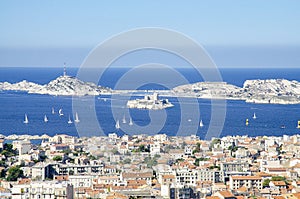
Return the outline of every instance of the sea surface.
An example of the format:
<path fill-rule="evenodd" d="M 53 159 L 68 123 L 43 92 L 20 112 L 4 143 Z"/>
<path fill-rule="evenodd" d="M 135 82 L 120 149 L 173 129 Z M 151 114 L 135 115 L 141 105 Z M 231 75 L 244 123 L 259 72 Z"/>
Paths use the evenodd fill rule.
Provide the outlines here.
<path fill-rule="evenodd" d="M 6 135 L 15 134 L 44 134 L 53 135 L 63 133 L 76 136 L 90 136 L 107 134 L 113 132 L 120 134 L 147 134 L 164 133 L 170 135 L 187 135 L 197 133 L 201 138 L 205 138 L 211 121 L 211 100 L 205 99 L 197 99 L 167 97 L 174 107 L 164 110 L 156 111 L 126 109 L 126 99 L 122 96 L 77 97 L 75 100 L 82 102 L 82 106 L 87 111 L 79 112 L 80 123 L 67 124 L 69 116 L 73 121 L 74 112 L 72 108 L 72 97 L 41 95 L 10 91 L 0 91 L 0 134 Z M 219 136 L 234 135 L 246 135 L 253 136 L 272 135 L 277 136 L 299 134 L 300 130 L 296 128 L 297 122 L 300 118 L 300 105 L 253 104 L 241 101 L 227 100 L 226 105 L 226 115 L 224 125 L 214 122 L 221 130 L 213 133 Z M 231 84 L 242 86 L 244 81 L 248 79 L 258 79 L 281 78 L 300 81 L 300 69 L 219 69 L 223 80 Z M 2 67 L 0 71 L 0 82 L 7 81 L 13 83 L 26 80 L 41 84 L 45 84 L 63 74 L 61 68 L 8 68 Z M 163 85 L 151 82 L 138 88 L 144 90 L 163 89 L 180 85 L 182 81 L 174 82 L 173 78 L 168 79 L 168 71 L 147 68 L 144 73 L 137 78 L 142 79 L 150 75 L 162 75 L 166 80 Z M 131 69 L 118 67 L 107 69 L 99 81 L 100 85 L 114 88 L 120 78 Z M 180 74 L 190 83 L 198 82 L 203 80 L 200 74 L 192 68 L 177 68 L 176 71 Z M 131 78 L 118 86 L 124 89 L 133 89 L 136 80 Z M 67 71 L 69 75 L 76 76 L 78 69 L 70 67 Z M 93 122 L 93 114 L 95 109 L 97 121 L 101 129 Z M 24 114 L 28 114 L 29 124 L 23 124 Z M 199 118 L 193 116 L 196 107 L 200 109 Z M 57 112 L 61 107 L 65 115 L 59 116 Z M 199 128 L 199 119 L 203 119 L 204 127 Z M 134 122 L 134 126 L 128 126 L 130 116 Z M 121 129 L 115 129 L 117 119 L 120 123 Z M 49 122 L 43 122 L 44 115 L 48 116 Z M 249 125 L 245 126 L 245 120 L 249 118 Z M 51 113 L 52 106 L 57 113 Z M 133 96 L 130 98 L 140 98 L 143 96 Z M 257 119 L 251 118 L 255 112 Z M 125 115 L 126 123 L 121 122 Z M 285 128 L 281 128 L 284 124 Z"/>

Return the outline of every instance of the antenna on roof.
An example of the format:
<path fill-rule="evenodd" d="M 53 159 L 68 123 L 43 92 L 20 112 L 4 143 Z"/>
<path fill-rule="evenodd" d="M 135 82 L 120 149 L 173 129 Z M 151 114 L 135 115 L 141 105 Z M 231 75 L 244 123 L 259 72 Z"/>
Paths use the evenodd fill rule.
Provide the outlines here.
<path fill-rule="evenodd" d="M 63 76 L 66 76 L 66 63 L 64 63 L 64 69 Z"/>

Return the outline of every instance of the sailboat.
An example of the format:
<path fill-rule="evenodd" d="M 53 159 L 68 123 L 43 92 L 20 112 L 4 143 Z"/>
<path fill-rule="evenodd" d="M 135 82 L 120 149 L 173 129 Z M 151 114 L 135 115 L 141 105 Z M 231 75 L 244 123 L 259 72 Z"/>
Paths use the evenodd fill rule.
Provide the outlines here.
<path fill-rule="evenodd" d="M 123 125 L 124 124 L 126 123 L 126 119 L 124 114 L 122 121 Z"/>
<path fill-rule="evenodd" d="M 61 108 L 60 110 L 59 108 L 59 116 L 63 116 L 64 115 Z"/>
<path fill-rule="evenodd" d="M 44 115 L 44 122 L 47 123 L 48 121 L 48 119 L 46 115 Z"/>
<path fill-rule="evenodd" d="M 75 119 L 73 120 L 77 123 L 78 123 L 80 122 L 77 111 L 75 114 Z"/>
<path fill-rule="evenodd" d="M 72 124 L 73 123 L 70 117 L 70 116 L 69 114 L 68 124 Z"/>
<path fill-rule="evenodd" d="M 201 118 L 199 126 L 202 128 L 204 125 L 202 120 Z"/>
<path fill-rule="evenodd" d="M 55 114 L 55 111 L 53 107 L 52 108 L 52 114 Z"/>
<path fill-rule="evenodd" d="M 115 128 L 118 129 L 120 129 L 120 126 L 119 121 L 118 119 L 115 125 Z"/>
<path fill-rule="evenodd" d="M 253 119 L 256 119 L 257 118 L 255 112 L 253 115 Z"/>
<path fill-rule="evenodd" d="M 130 117 L 129 125 L 132 126 L 133 124 L 132 118 Z"/>
<path fill-rule="evenodd" d="M 27 115 L 26 113 L 25 116 L 23 123 L 26 124 L 30 123 L 29 122 Z"/>

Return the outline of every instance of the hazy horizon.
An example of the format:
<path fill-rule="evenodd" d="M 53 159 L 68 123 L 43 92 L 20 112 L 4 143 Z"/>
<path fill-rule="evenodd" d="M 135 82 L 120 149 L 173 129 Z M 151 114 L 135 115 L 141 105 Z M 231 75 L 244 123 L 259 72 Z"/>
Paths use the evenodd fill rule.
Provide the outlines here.
<path fill-rule="evenodd" d="M 0 35 L 0 67 L 38 67 L 42 66 L 61 67 L 65 61 L 70 66 L 79 67 L 90 51 L 102 42 L 122 32 L 138 28 L 149 27 L 157 27 L 177 31 L 196 41 L 205 48 L 218 67 L 235 67 L 294 68 L 300 66 L 300 22 L 299 1 L 261 1 L 257 0 L 251 1 L 192 1 L 188 2 L 172 1 L 157 2 L 149 1 L 140 2 L 136 0 L 128 2 L 117 2 L 111 1 L 107 2 L 91 1 L 87 2 L 59 1 L 40 2 L 32 0 L 26 2 L 18 1 L 0 1 L 0 24 L 2 28 Z M 127 66 L 143 61 L 141 57 L 138 61 L 127 59 Z M 176 59 L 169 62 L 174 66 L 182 64 Z"/>

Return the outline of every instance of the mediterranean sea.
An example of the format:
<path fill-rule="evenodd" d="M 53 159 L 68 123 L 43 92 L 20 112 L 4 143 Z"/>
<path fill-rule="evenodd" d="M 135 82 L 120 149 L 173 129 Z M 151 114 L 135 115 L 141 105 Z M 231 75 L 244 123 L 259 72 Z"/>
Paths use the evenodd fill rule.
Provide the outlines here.
<path fill-rule="evenodd" d="M 69 116 L 73 119 L 72 106 L 72 97 L 29 94 L 23 92 L 5 91 L 0 91 L 0 134 L 6 135 L 17 134 L 24 134 L 37 135 L 47 134 L 51 136 L 57 134 L 65 133 L 70 135 L 79 136 L 74 123 L 70 124 L 67 123 Z M 220 133 L 220 136 L 233 135 L 241 135 L 256 136 L 271 135 L 275 136 L 299 134 L 300 130 L 296 128 L 298 119 L 300 121 L 300 105 L 254 104 L 239 101 L 227 100 L 225 123 Z M 120 134 L 147 134 L 147 132 L 138 132 L 132 126 L 132 130 L 128 125 L 130 116 L 136 125 L 141 126 L 153 125 L 154 128 L 156 124 L 151 122 L 148 110 L 141 110 L 131 109 L 127 112 L 126 103 L 121 96 L 119 98 L 114 95 L 113 100 L 120 100 L 121 106 L 115 107 L 120 123 L 121 129 L 117 130 L 115 127 L 115 120 L 111 109 L 112 103 L 111 96 L 95 96 L 95 103 L 96 116 L 105 134 L 113 132 Z M 170 135 L 176 135 L 181 124 L 184 128 L 181 129 L 180 134 L 189 134 L 189 129 L 198 125 L 197 135 L 204 139 L 211 119 L 211 100 L 205 99 L 199 99 L 197 105 L 200 109 L 200 114 L 204 124 L 202 128 L 199 127 L 199 121 L 192 118 L 187 121 L 181 121 L 181 115 L 189 113 L 181 110 L 181 103 L 189 104 L 191 99 L 187 98 L 178 99 L 173 97 L 168 97 L 169 101 L 175 106 L 165 110 L 157 111 L 157 114 L 166 113 L 166 120 L 162 128 L 156 133 L 164 133 Z M 276 78 L 300 81 L 300 69 L 220 69 L 221 76 L 225 82 L 239 86 L 242 86 L 244 81 L 248 79 L 272 79 Z M 26 80 L 40 84 L 45 84 L 61 75 L 63 70 L 60 68 L 14 68 L 2 67 L 0 70 L 0 82 L 6 81 L 13 83 Z M 118 79 L 124 75 L 130 69 L 126 68 L 111 68 L 106 70 L 99 82 L 100 85 L 114 88 Z M 200 74 L 190 68 L 180 68 L 176 70 L 186 78 L 191 84 L 203 80 Z M 96 135 L 103 135 L 91 124 L 86 127 L 83 132 L 79 132 L 79 135 L 91 136 Z M 146 84 L 139 88 L 143 90 L 147 90 L 166 89 L 169 85 Z M 68 68 L 68 75 L 76 76 L 77 68 Z M 122 89 L 132 89 L 130 83 L 135 83 L 129 81 L 128 84 L 123 84 Z M 62 108 L 64 115 L 58 117 L 57 110 Z M 28 125 L 23 123 L 25 113 L 29 121 Z M 150 67 L 146 73 L 157 73 L 157 70 L 152 70 Z M 46 124 L 43 120 L 46 114 L 49 120 Z M 124 115 L 127 120 L 126 124 L 121 123 Z M 245 119 L 249 119 L 249 126 L 245 125 Z M 52 106 L 55 110 L 56 114 L 51 113 Z M 79 118 L 89 118 L 79 114 Z M 253 119 L 252 117 L 255 112 L 257 118 Z M 80 100 L 84 101 L 86 97 L 81 97 Z M 175 84 L 170 82 L 170 86 Z M 127 125 L 125 129 L 121 127 Z M 91 105 L 85 108 L 91 108 Z"/>

